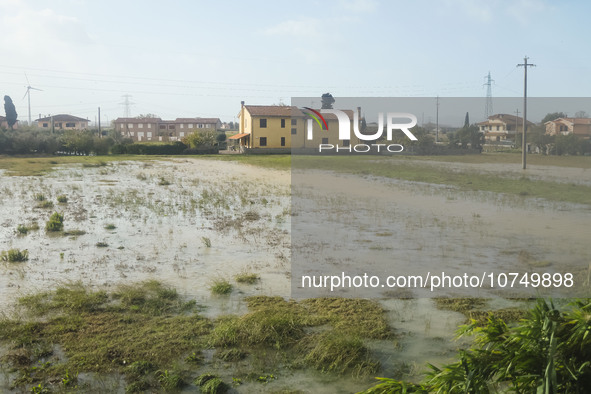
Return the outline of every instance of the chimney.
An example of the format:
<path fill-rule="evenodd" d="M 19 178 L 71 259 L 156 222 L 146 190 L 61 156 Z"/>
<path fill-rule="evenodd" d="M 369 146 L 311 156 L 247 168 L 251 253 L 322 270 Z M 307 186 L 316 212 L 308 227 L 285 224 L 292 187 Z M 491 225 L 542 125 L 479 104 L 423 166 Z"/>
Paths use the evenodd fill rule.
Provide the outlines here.
<path fill-rule="evenodd" d="M 245 103 L 245 101 L 241 101 L 241 107 L 244 107 Z"/>

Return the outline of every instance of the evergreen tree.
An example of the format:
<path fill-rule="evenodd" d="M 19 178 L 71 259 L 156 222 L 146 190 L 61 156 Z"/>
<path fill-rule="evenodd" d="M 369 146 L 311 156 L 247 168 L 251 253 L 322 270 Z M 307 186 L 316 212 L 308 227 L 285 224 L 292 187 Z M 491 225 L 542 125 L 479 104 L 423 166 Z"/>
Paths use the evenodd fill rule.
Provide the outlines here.
<path fill-rule="evenodd" d="M 13 130 L 13 127 L 17 120 L 18 115 L 12 100 L 9 96 L 5 95 L 4 98 L 4 105 L 6 116 L 7 123 L 11 130 Z"/>
<path fill-rule="evenodd" d="M 322 109 L 332 109 L 333 107 L 333 105 L 332 104 L 336 101 L 330 93 L 324 93 L 321 98 L 322 102 Z"/>

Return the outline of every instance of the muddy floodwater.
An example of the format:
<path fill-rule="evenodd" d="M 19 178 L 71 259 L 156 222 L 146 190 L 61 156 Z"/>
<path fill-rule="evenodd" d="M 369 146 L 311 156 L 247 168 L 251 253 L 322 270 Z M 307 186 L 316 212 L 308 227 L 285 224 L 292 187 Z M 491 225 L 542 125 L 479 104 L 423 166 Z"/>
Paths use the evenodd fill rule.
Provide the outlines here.
<path fill-rule="evenodd" d="M 71 165 L 60 167 L 46 175 L 15 177 L 0 174 L 0 250 L 28 249 L 29 261 L 18 263 L 0 262 L 0 307 L 9 312 L 19 296 L 55 288 L 62 284 L 79 281 L 95 289 L 110 289 L 120 284 L 156 279 L 177 289 L 184 297 L 196 300 L 207 318 L 246 312 L 245 296 L 256 295 L 291 297 L 292 275 L 291 258 L 292 250 L 292 174 L 288 171 L 261 168 L 239 163 L 202 159 L 175 159 L 151 161 L 122 161 L 94 167 Z M 351 268 L 360 264 L 348 258 L 347 244 L 365 250 L 368 262 L 382 257 L 415 264 L 426 271 L 434 261 L 456 269 L 480 269 L 477 264 L 508 270 L 520 263 L 531 270 L 542 269 L 580 268 L 591 261 L 588 226 L 591 221 L 591 210 L 585 206 L 489 193 L 460 193 L 452 188 L 366 176 L 331 175 L 331 184 L 326 183 L 326 173 L 310 171 L 299 186 L 297 203 L 293 208 L 304 234 L 293 247 L 313 263 Z M 377 296 L 396 334 L 396 341 L 374 341 L 367 344 L 382 365 L 381 375 L 417 380 L 426 363 L 450 362 L 459 343 L 452 341 L 455 329 L 466 319 L 461 313 L 438 310 L 430 298 L 397 299 L 392 292 L 383 291 Z M 292 388 L 315 393 L 354 392 L 369 387 L 373 380 L 332 377 L 319 372 L 286 372 L 282 378 L 267 385 L 247 384 L 234 388 L 238 392 L 261 392 Z M 237 284 L 230 296 L 213 296 L 209 288 L 217 278 L 229 279 L 242 272 L 254 272 L 262 278 L 255 286 Z M 65 235 L 45 231 L 46 222 L 55 211 L 63 214 Z M 591 174 L 583 170 L 565 169 L 569 182 L 591 185 Z M 535 179 L 557 180 L 562 169 L 531 167 Z M 338 243 L 329 245 L 313 228 L 320 228 L 327 223 L 335 230 L 327 235 Z M 104 377 L 115 392 L 125 389 L 121 379 Z M 327 206 L 352 215 L 325 216 Z M 334 250 L 330 261 L 314 250 Z M 495 302 L 498 307 L 522 305 L 516 302 Z M 486 171 L 504 171 L 502 166 L 488 166 Z M 455 170 L 476 169 L 457 163 Z M 17 232 L 19 226 L 29 227 L 27 234 Z M 6 380 L 0 379 L 0 389 L 6 390 Z M 67 202 L 59 203 L 58 196 L 67 196 Z M 316 270 L 313 265 L 299 269 Z M 345 296 L 361 296 L 353 291 Z"/>

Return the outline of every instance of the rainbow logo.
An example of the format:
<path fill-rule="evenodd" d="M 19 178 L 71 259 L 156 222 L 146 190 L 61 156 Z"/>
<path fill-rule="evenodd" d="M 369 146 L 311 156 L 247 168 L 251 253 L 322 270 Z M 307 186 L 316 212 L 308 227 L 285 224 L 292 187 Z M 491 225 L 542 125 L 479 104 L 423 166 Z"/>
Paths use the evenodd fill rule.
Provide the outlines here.
<path fill-rule="evenodd" d="M 328 127 L 327 123 L 322 115 L 317 111 L 308 107 L 302 107 L 305 109 L 312 112 L 313 113 L 307 113 L 307 115 L 311 116 L 317 123 L 322 131 L 323 128 L 322 125 L 324 125 L 324 129 L 328 131 Z"/>

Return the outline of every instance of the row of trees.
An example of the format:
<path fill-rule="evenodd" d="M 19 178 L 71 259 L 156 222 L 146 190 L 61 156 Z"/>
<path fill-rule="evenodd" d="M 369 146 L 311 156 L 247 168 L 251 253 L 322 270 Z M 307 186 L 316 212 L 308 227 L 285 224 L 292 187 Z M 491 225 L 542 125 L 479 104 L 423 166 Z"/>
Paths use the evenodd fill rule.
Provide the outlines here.
<path fill-rule="evenodd" d="M 133 140 L 123 138 L 114 130 L 103 132 L 99 135 L 97 130 L 61 130 L 54 133 L 46 130 L 29 127 L 22 127 L 15 130 L 0 130 L 0 154 L 54 154 L 58 153 L 84 155 L 94 154 L 99 155 L 105 155 L 110 153 L 113 147 L 117 147 L 116 151 L 120 153 L 134 153 L 134 149 L 124 149 L 120 147 L 131 145 Z M 211 130 L 198 130 L 183 139 L 182 144 L 187 148 L 195 150 L 208 149 L 225 143 L 227 135 Z"/>

